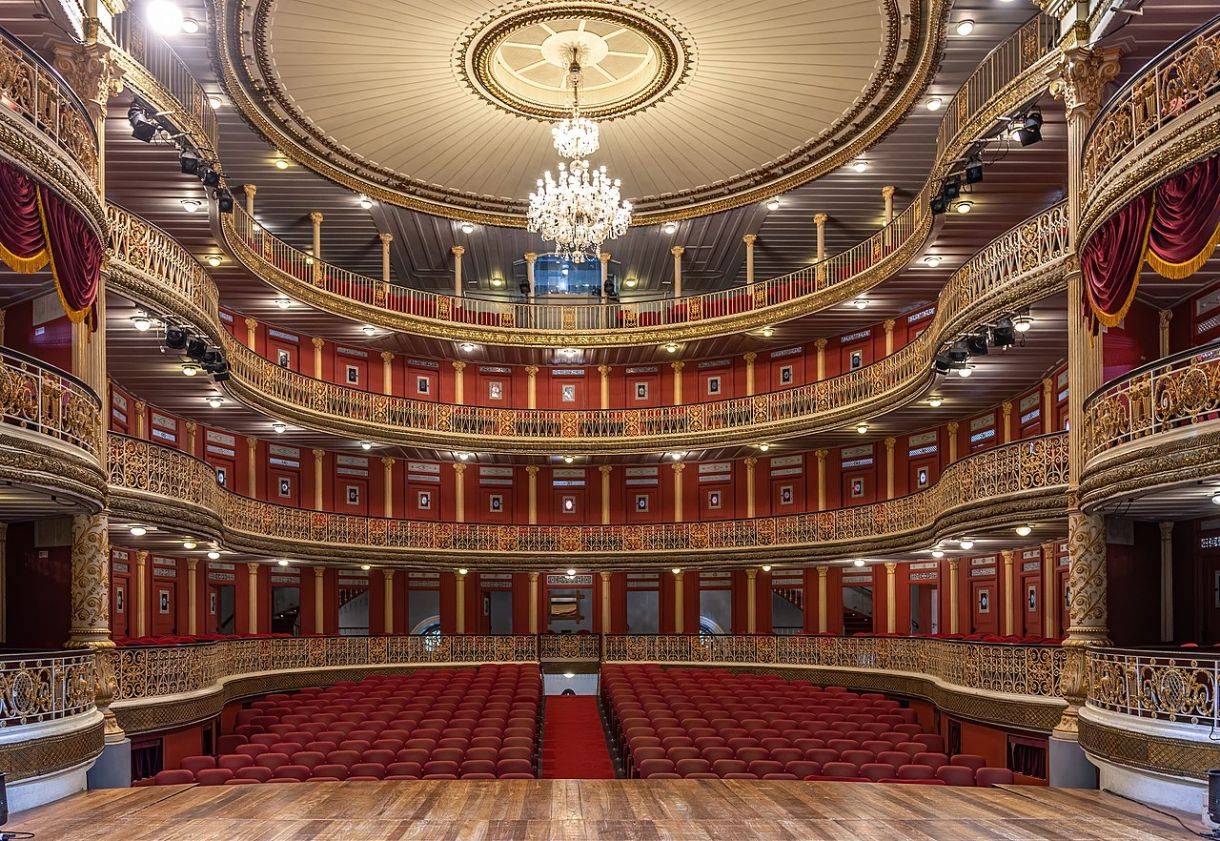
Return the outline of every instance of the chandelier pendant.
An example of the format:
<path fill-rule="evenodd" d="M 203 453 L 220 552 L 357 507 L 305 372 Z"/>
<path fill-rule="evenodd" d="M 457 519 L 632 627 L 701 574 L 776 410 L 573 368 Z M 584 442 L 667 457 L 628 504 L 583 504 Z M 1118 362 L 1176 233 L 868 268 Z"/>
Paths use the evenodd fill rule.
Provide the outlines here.
<path fill-rule="evenodd" d="M 552 126 L 553 146 L 564 160 L 558 164 L 558 177 L 553 177 L 550 171 L 537 181 L 537 190 L 530 194 L 527 221 L 529 230 L 554 243 L 557 255 L 574 262 L 582 262 L 596 255 L 605 241 L 622 235 L 630 225 L 631 204 L 621 198 L 621 181 L 610 178 L 604 165 L 594 168 L 587 158 L 599 149 L 599 131 L 597 123 L 580 115 L 579 88 L 581 73 L 577 50 L 574 46 L 569 73 L 573 94 L 572 115 Z"/>

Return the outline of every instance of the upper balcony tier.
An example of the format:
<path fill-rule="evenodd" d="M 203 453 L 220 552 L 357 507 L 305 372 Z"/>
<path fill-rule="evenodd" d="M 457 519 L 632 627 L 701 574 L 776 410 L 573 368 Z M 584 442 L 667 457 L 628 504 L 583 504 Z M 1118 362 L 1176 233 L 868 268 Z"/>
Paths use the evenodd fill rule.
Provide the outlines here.
<path fill-rule="evenodd" d="M 242 402 L 283 420 L 326 433 L 412 446 L 522 453 L 652 453 L 668 450 L 691 450 L 722 443 L 739 443 L 743 436 L 772 441 L 846 425 L 890 410 L 919 396 L 934 380 L 933 359 L 944 343 L 990 319 L 1026 306 L 1063 289 L 1068 255 L 1067 212 L 1063 204 L 1048 209 L 998 238 L 954 273 L 941 295 L 929 327 L 911 343 L 876 362 L 840 376 L 794 388 L 730 400 L 645 409 L 573 410 L 499 409 L 424 401 L 349 388 L 286 370 L 235 339 L 220 322 L 216 287 L 194 258 L 164 233 L 126 211 L 111 207 L 110 289 L 195 325 L 223 350 L 233 372 L 225 387 Z"/>

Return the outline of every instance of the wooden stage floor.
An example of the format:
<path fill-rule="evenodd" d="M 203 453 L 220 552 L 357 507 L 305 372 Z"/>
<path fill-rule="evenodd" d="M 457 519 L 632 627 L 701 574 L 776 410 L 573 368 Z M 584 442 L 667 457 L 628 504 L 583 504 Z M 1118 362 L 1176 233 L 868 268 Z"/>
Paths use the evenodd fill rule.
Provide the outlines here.
<path fill-rule="evenodd" d="M 363 782 L 215 787 L 168 786 L 88 792 L 17 816 L 4 830 L 36 832 L 38 841 L 291 841 L 302 839 L 342 839 L 346 841 L 544 839 L 758 841 L 762 839 L 789 839 L 974 841 L 980 839 L 1115 841 L 1122 839 L 1184 839 L 1193 837 L 1174 819 L 1124 799 L 1092 791 L 1023 787 L 987 789 L 865 784 L 741 781 L 540 780 L 536 781 L 477 781 Z"/>

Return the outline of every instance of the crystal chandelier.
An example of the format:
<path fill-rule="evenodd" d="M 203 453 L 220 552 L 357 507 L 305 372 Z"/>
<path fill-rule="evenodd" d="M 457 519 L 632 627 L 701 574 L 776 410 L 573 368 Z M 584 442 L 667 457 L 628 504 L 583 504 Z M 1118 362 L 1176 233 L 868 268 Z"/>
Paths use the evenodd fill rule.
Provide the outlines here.
<path fill-rule="evenodd" d="M 580 263 L 597 253 L 604 241 L 621 236 L 628 228 L 631 216 L 631 203 L 621 199 L 620 180 L 608 177 L 605 166 L 592 167 L 586 157 L 599 149 L 599 133 L 597 123 L 580 115 L 579 104 L 580 64 L 574 47 L 569 75 L 573 96 L 572 115 L 552 127 L 553 144 L 560 156 L 566 159 L 558 164 L 558 179 L 548 171 L 537 183 L 538 189 L 529 196 L 528 229 L 555 243 L 558 256 Z"/>

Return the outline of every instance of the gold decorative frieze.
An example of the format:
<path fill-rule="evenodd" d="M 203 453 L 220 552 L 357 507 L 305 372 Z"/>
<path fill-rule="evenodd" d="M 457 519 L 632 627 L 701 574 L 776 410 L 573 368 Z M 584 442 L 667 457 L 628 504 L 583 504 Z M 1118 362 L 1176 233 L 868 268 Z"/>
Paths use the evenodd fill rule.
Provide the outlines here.
<path fill-rule="evenodd" d="M 434 567 L 439 557 L 478 559 L 481 567 L 553 567 L 557 555 L 604 561 L 613 554 L 615 565 L 638 566 L 698 549 L 697 565 L 712 566 L 758 557 L 798 557 L 809 560 L 924 547 L 940 535 L 962 525 L 1052 516 L 1064 509 L 1063 492 L 1067 482 L 1067 435 L 1057 434 L 1023 440 L 968 456 L 947 467 L 934 487 L 892 500 L 849 508 L 787 516 L 709 522 L 638 525 L 591 525 L 557 529 L 551 526 L 456 523 L 375 518 L 286 507 L 236 494 L 217 484 L 213 468 L 185 453 L 148 441 L 117 435 L 109 435 L 111 511 L 180 527 L 183 523 L 221 538 L 228 547 L 255 553 L 331 559 L 336 553 Z"/>

